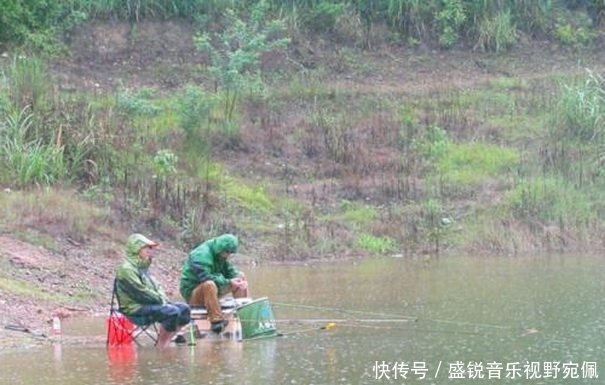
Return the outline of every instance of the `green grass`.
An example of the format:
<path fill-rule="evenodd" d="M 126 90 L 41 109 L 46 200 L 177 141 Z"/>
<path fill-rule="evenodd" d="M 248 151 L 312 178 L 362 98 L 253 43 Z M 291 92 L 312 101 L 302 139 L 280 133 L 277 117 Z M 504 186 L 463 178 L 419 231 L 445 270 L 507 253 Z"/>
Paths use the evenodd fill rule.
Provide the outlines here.
<path fill-rule="evenodd" d="M 438 166 L 438 171 L 442 179 L 454 184 L 469 185 L 477 185 L 488 182 L 491 179 L 497 179 L 509 176 L 519 164 L 519 155 L 515 149 L 497 146 L 486 143 L 462 143 L 451 145 L 444 157 L 440 159 Z"/>
<path fill-rule="evenodd" d="M 341 211 L 339 217 L 346 223 L 353 224 L 361 228 L 365 227 L 372 222 L 378 217 L 378 213 L 375 208 L 370 206 L 351 202 L 347 200 L 340 201 L 340 207 Z"/>
<path fill-rule="evenodd" d="M 385 255 L 383 254 L 392 253 L 397 251 L 397 245 L 395 241 L 391 238 L 387 236 L 376 236 L 368 234 L 360 234 L 357 240 L 357 245 L 362 249 L 371 253 L 380 254 Z"/>
<path fill-rule="evenodd" d="M 586 192 L 575 188 L 570 181 L 554 176 L 537 178 L 519 183 L 508 194 L 506 200 L 513 215 L 519 218 L 530 218 L 545 223 L 564 224 L 573 228 L 585 224 L 592 224 L 596 222 L 597 217 L 590 199 Z"/>
<path fill-rule="evenodd" d="M 10 295 L 19 296 L 25 296 L 34 300 L 58 302 L 63 303 L 68 303 L 73 301 L 72 297 L 65 295 L 56 293 L 40 291 L 40 288 L 22 280 L 16 279 L 9 277 L 4 277 L 0 276 L 0 291 Z"/>
<path fill-rule="evenodd" d="M 220 164 L 216 163 L 203 165 L 204 171 L 200 170 L 200 177 L 206 179 L 208 183 L 216 184 L 217 193 L 226 198 L 226 201 L 232 201 L 238 209 L 253 215 L 266 215 L 275 210 L 276 206 L 274 200 L 269 196 L 266 187 L 262 183 L 250 184 L 244 180 L 228 174 Z"/>

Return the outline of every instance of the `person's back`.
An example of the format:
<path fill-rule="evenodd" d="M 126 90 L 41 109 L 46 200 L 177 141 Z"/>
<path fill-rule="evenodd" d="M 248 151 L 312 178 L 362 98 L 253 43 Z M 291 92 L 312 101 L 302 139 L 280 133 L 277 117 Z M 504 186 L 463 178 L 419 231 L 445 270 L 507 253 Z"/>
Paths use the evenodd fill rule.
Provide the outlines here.
<path fill-rule="evenodd" d="M 215 238 L 209 239 L 192 250 L 187 257 L 182 266 L 180 284 L 180 293 L 190 306 L 204 306 L 208 312 L 208 317 L 213 331 L 219 333 L 223 330 L 227 323 L 222 314 L 218 297 L 231 293 L 236 297 L 248 297 L 248 287 L 245 275 L 241 272 L 228 260 L 229 256 L 237 252 L 238 244 L 237 238 L 231 234 L 224 234 Z"/>
<path fill-rule="evenodd" d="M 237 239 L 230 234 L 225 234 L 218 237 L 210 239 L 199 245 L 190 252 L 182 267 L 180 283 L 180 293 L 185 300 L 189 301 L 194 288 L 200 283 L 209 280 L 213 280 L 218 287 L 223 287 L 229 285 L 229 280 L 238 276 L 238 272 L 234 265 L 226 258 L 220 257 L 223 252 L 231 254 L 237 252 Z"/>

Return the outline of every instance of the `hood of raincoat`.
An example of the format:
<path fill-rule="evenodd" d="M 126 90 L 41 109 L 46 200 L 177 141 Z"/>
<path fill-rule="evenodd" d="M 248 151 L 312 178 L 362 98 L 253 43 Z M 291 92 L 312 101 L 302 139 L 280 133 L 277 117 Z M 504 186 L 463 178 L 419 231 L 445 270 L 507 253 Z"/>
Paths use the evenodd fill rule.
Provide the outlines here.
<path fill-rule="evenodd" d="M 142 248 L 148 246 L 155 247 L 159 244 L 153 241 L 141 234 L 133 234 L 127 239 L 126 250 L 126 259 L 130 261 L 134 265 L 140 268 L 144 269 L 148 268 L 151 264 L 151 258 L 144 260 L 140 257 L 139 253 Z"/>
<path fill-rule="evenodd" d="M 238 248 L 238 241 L 237 237 L 231 234 L 224 234 L 215 238 L 210 247 L 214 255 L 217 255 L 225 251 L 229 253 L 236 253 Z"/>

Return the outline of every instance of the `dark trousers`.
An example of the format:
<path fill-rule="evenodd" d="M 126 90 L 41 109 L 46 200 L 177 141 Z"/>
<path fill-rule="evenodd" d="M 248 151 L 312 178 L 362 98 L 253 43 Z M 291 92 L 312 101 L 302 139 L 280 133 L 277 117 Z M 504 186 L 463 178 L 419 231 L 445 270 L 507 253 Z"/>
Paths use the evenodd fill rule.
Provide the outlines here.
<path fill-rule="evenodd" d="M 180 302 L 170 302 L 164 305 L 143 305 L 142 308 L 132 314 L 132 316 L 139 319 L 142 318 L 148 320 L 148 323 L 157 322 L 161 323 L 164 329 L 169 332 L 173 332 L 190 322 L 190 307 L 186 303 Z"/>

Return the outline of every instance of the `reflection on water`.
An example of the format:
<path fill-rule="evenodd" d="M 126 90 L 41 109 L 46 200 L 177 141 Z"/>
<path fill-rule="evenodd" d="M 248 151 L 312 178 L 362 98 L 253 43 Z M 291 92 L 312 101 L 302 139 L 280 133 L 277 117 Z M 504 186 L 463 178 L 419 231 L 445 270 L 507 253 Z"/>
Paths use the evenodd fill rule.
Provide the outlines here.
<path fill-rule="evenodd" d="M 136 376 L 137 362 L 137 347 L 133 344 L 116 347 L 111 347 L 107 349 L 108 359 L 108 363 L 109 379 L 108 383 L 113 384 L 129 383 Z"/>
<path fill-rule="evenodd" d="M 93 343 L 53 345 L 0 355 L 0 384 L 38 384 L 43 377 L 43 384 L 339 384 L 445 384 L 467 382 L 478 384 L 506 383 L 513 384 L 599 384 L 605 375 L 605 319 L 601 305 L 605 286 L 602 257 L 568 255 L 527 258 L 490 258 L 454 257 L 428 260 L 392 259 L 370 259 L 353 263 L 332 263 L 307 266 L 262 266 L 246 271 L 255 293 L 270 297 L 282 337 L 240 342 L 232 340 L 198 340 L 196 346 L 182 346 L 161 350 L 149 346 L 106 349 L 104 342 L 104 317 L 63 323 L 64 336 L 97 336 Z"/>

